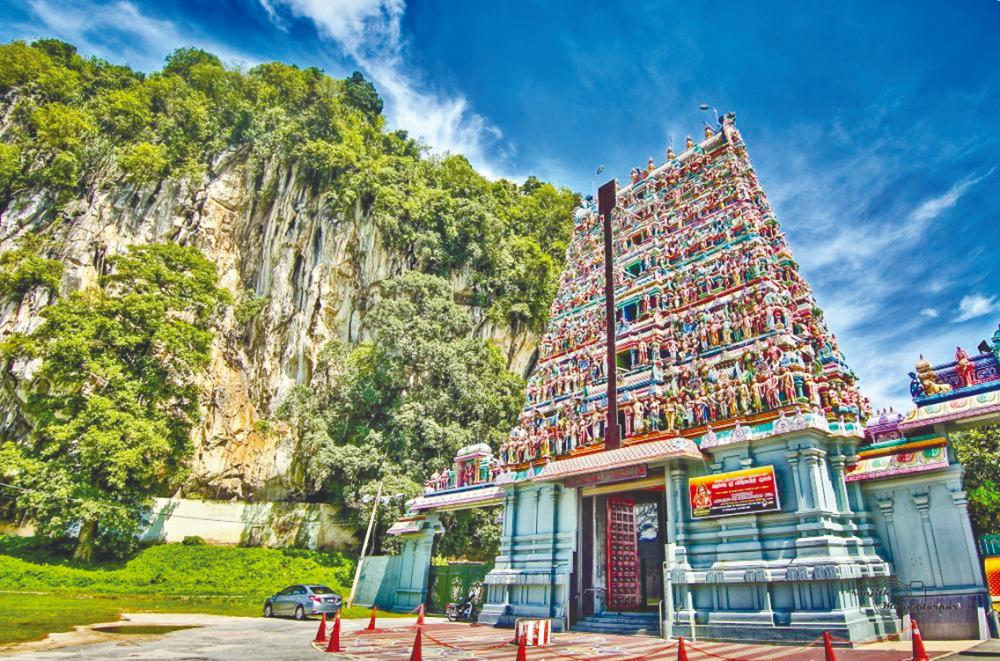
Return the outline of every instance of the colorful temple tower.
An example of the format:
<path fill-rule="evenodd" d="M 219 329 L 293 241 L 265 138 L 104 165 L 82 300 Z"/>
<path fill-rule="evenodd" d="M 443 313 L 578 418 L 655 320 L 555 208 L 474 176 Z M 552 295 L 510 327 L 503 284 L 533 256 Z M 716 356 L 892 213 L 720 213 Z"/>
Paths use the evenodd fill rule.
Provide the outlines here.
<path fill-rule="evenodd" d="M 1000 418 L 1000 377 L 995 355 L 972 357 L 957 352 L 955 365 L 934 367 L 922 361 L 912 379 L 917 410 L 902 420 L 882 414 L 865 426 L 871 412 L 795 261 L 747 156 L 732 112 L 697 145 L 689 138 L 685 151 L 632 173 L 612 215 L 619 443 L 606 444 L 608 396 L 603 225 L 593 206 L 582 209 L 519 422 L 493 458 L 481 447 L 475 455 L 476 469 L 467 467 L 469 451 L 429 481 L 425 493 L 410 503 L 410 514 L 389 532 L 402 536 L 404 552 L 389 584 L 397 584 L 390 607 L 409 610 L 423 599 L 434 536 L 442 531 L 437 511 L 503 505 L 500 552 L 486 580 L 481 622 L 509 627 L 519 618 L 552 618 L 554 629 L 658 633 L 732 640 L 812 641 L 824 631 L 855 642 L 901 633 L 909 608 L 950 599 L 967 607 L 962 622 L 940 624 L 937 637 L 984 636 L 986 595 L 961 487 L 961 469 L 948 445 L 949 412 L 961 403 L 977 421 Z"/>
<path fill-rule="evenodd" d="M 718 135 L 707 129 L 705 140 L 656 168 L 651 158 L 647 170 L 633 171 L 631 183 L 620 190 L 614 218 L 614 264 L 617 311 L 617 364 L 619 372 L 619 422 L 625 446 L 675 436 L 696 437 L 708 431 L 775 419 L 781 410 L 823 411 L 830 419 L 855 421 L 868 415 L 868 404 L 858 393 L 855 376 L 848 368 L 797 265 L 753 169 L 730 114 Z M 520 422 L 500 450 L 501 459 L 509 465 L 602 451 L 607 397 L 603 251 L 600 219 L 592 208 L 578 217 L 548 328 L 542 340 L 537 367 L 528 380 L 527 401 Z"/>

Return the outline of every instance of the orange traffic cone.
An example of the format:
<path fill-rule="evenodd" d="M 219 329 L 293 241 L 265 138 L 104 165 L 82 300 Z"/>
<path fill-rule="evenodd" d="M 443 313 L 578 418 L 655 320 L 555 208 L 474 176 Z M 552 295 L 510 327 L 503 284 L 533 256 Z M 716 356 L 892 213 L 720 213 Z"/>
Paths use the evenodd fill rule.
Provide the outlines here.
<path fill-rule="evenodd" d="M 825 661 L 836 661 L 836 658 L 832 644 L 832 641 L 829 632 L 823 631 L 823 636 L 825 655 Z"/>
<path fill-rule="evenodd" d="M 526 634 L 522 634 L 518 642 L 518 649 L 516 659 L 516 661 L 527 661 L 526 640 Z"/>
<path fill-rule="evenodd" d="M 335 653 L 343 651 L 340 646 L 340 637 L 341 619 L 339 611 L 338 611 L 335 617 L 333 630 L 330 636 L 328 644 L 325 651 Z"/>
<path fill-rule="evenodd" d="M 422 661 L 422 637 L 421 630 L 418 626 L 410 657 L 410 661 Z"/>
<path fill-rule="evenodd" d="M 677 661 L 688 661 L 688 656 L 686 651 L 684 639 L 683 637 L 679 637 L 678 642 L 678 653 L 676 657 Z"/>
<path fill-rule="evenodd" d="M 417 620 L 416 624 L 419 626 L 424 624 L 425 609 L 422 603 L 418 609 Z"/>
<path fill-rule="evenodd" d="M 375 631 L 376 627 L 376 613 L 377 609 L 373 606 L 369 623 L 367 627 L 367 631 Z"/>
<path fill-rule="evenodd" d="M 326 642 L 327 638 L 326 633 L 326 626 L 327 622 L 325 613 L 323 613 L 321 619 L 318 630 L 315 637 L 313 642 L 317 643 L 321 643 Z"/>
<path fill-rule="evenodd" d="M 925 649 L 920 631 L 916 620 L 912 620 L 912 661 L 929 661 L 929 657 Z"/>

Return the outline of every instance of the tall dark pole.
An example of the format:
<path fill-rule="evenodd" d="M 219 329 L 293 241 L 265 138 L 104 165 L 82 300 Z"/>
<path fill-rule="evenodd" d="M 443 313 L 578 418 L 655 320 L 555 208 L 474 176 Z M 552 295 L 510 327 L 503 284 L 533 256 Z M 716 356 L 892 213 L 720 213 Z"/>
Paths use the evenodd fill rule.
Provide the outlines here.
<path fill-rule="evenodd" d="M 616 308 L 614 294 L 614 259 L 612 221 L 612 212 L 616 205 L 616 183 L 614 178 L 598 189 L 598 210 L 603 220 L 604 246 L 607 347 L 607 392 L 608 404 L 605 437 L 605 450 L 616 449 L 620 446 L 619 431 L 617 417 L 617 378 L 616 369 L 617 365 L 616 338 Z"/>

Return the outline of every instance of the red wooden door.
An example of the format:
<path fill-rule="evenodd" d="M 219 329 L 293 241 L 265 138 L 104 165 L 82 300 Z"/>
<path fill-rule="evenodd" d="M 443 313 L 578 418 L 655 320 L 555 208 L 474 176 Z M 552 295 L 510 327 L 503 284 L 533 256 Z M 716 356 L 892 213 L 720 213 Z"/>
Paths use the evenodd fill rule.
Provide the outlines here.
<path fill-rule="evenodd" d="M 639 568 L 635 511 L 635 500 L 627 497 L 610 496 L 607 501 L 607 554 L 608 610 L 619 611 L 640 609 Z"/>

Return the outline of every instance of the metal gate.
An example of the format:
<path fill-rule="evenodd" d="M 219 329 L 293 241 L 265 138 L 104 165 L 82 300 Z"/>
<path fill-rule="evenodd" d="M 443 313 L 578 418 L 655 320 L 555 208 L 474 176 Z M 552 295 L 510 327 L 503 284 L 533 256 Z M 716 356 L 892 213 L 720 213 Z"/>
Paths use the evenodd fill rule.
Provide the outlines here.
<path fill-rule="evenodd" d="M 619 496 L 612 496 L 607 499 L 607 544 L 608 610 L 617 611 L 640 609 L 639 570 L 635 508 L 635 499 Z"/>
<path fill-rule="evenodd" d="M 437 613 L 443 613 L 448 602 L 461 602 L 468 593 L 473 583 L 482 582 L 489 571 L 493 568 L 493 564 L 480 562 L 456 562 L 445 565 L 432 565 L 429 574 L 426 608 L 428 612 Z"/>

